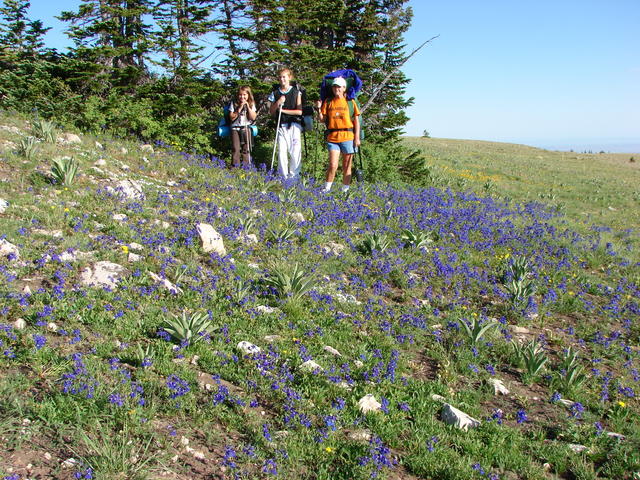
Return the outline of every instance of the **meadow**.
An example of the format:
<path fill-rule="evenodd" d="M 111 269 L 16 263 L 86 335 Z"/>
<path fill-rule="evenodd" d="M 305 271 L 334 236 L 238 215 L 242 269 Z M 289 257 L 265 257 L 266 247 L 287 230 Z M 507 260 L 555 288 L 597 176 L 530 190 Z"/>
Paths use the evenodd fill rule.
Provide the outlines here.
<path fill-rule="evenodd" d="M 434 139 L 405 139 L 424 154 L 430 173 L 427 186 L 363 183 L 343 193 L 322 194 L 311 178 L 290 186 L 263 172 L 227 169 L 222 160 L 106 137 L 65 137 L 51 125 L 1 113 L 0 130 L 0 390 L 0 477 L 4 479 L 263 479 L 632 479 L 640 477 L 640 409 L 638 398 L 640 335 L 640 267 L 638 263 L 638 167 L 625 156 L 565 154 L 502 144 Z M 90 276 L 108 263 L 108 275 L 100 281 Z"/>

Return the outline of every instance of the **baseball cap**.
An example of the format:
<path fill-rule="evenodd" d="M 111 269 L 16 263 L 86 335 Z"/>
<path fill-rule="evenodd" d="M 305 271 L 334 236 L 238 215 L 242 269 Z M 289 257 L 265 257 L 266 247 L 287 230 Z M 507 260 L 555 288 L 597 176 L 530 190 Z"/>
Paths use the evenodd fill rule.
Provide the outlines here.
<path fill-rule="evenodd" d="M 347 88 L 346 87 L 346 82 L 344 78 L 342 77 L 336 77 L 333 81 L 332 86 L 339 86 Z"/>

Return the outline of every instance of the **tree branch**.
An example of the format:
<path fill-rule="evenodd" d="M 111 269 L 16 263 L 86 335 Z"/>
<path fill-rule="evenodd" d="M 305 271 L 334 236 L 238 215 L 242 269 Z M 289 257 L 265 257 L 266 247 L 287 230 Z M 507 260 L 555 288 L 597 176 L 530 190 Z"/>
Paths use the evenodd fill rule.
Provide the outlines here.
<path fill-rule="evenodd" d="M 374 90 L 372 94 L 365 104 L 361 109 L 361 112 L 363 115 L 366 110 L 373 102 L 382 89 L 388 82 L 393 75 L 415 54 L 426 45 L 426 44 L 439 37 L 439 35 L 437 35 L 424 42 L 418 47 L 411 52 L 403 61 L 389 72 L 383 80 Z"/>

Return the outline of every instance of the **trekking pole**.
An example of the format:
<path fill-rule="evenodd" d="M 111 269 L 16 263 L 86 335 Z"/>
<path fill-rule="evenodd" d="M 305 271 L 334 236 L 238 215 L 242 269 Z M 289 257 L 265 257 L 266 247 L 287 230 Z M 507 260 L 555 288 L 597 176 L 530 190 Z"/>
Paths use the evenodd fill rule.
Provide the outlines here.
<path fill-rule="evenodd" d="M 250 166 L 252 162 L 252 139 L 251 135 L 250 130 L 247 123 L 244 127 L 245 133 L 245 139 L 246 145 L 249 161 L 249 165 L 246 166 Z"/>
<path fill-rule="evenodd" d="M 275 138 L 274 143 L 272 158 L 270 169 L 271 170 L 273 170 L 273 166 L 275 157 L 276 149 L 278 142 L 279 130 L 281 117 L 282 109 L 282 104 L 280 104 L 276 128 L 276 134 Z"/>

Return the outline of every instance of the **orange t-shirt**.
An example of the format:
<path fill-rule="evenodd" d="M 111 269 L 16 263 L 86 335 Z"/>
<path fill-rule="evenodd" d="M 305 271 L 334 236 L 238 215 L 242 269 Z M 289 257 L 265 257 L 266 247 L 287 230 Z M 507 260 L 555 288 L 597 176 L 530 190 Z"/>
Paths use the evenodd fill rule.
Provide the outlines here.
<path fill-rule="evenodd" d="M 329 130 L 338 129 L 354 129 L 354 124 L 349 115 L 349 108 L 346 98 L 335 98 L 324 101 L 321 107 L 321 112 L 325 120 L 325 124 Z M 340 130 L 329 132 L 327 137 L 327 141 L 333 143 L 339 143 L 345 141 L 354 140 L 354 131 Z M 353 110 L 354 117 L 361 114 L 356 103 L 354 101 Z"/>

